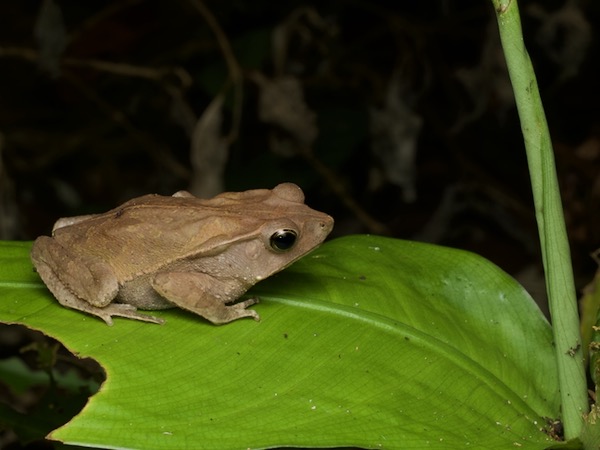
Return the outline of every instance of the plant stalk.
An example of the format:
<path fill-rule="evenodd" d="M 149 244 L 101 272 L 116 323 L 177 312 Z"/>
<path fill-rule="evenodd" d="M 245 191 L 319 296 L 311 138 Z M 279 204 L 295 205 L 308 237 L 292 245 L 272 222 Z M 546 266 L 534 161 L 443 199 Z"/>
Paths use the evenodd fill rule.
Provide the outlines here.
<path fill-rule="evenodd" d="M 524 44 L 517 0 L 492 0 L 496 12 L 502 44 L 518 110 L 527 156 L 542 254 L 550 312 L 552 320 L 565 438 L 568 440 L 580 436 L 583 424 L 583 415 L 588 412 L 586 378 L 583 363 L 577 306 L 570 255 L 551 141 L 534 71 Z"/>

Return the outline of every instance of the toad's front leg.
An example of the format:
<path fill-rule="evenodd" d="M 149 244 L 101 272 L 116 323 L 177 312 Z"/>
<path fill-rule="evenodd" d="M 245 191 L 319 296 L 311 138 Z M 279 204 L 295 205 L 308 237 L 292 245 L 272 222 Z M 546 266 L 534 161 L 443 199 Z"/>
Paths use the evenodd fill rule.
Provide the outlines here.
<path fill-rule="evenodd" d="M 156 274 L 151 283 L 153 288 L 162 296 L 177 306 L 195 313 L 215 324 L 224 324 L 240 318 L 249 317 L 260 320 L 257 312 L 246 308 L 254 304 L 258 303 L 258 299 L 250 299 L 233 304 L 227 305 L 244 293 L 246 288 L 236 283 L 235 280 L 223 281 L 204 273 L 194 272 L 167 272 Z"/>

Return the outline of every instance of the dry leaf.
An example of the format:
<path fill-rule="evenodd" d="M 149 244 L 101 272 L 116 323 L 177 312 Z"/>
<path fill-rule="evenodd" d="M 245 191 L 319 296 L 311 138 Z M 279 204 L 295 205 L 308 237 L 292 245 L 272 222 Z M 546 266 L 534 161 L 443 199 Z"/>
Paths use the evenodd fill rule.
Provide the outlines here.
<path fill-rule="evenodd" d="M 587 54 L 592 38 L 592 27 L 585 17 L 578 2 L 571 0 L 566 2 L 562 7 L 551 13 L 547 13 L 538 3 L 528 7 L 528 13 L 542 21 L 542 25 L 536 34 L 536 40 L 550 58 L 562 68 L 558 79 L 564 79 L 576 75 Z"/>
<path fill-rule="evenodd" d="M 382 108 L 371 108 L 369 112 L 371 136 L 371 147 L 380 164 L 381 170 L 388 182 L 402 188 L 404 201 L 411 202 L 416 199 L 415 178 L 415 162 L 417 143 L 421 130 L 423 119 L 410 106 L 406 100 L 409 95 L 400 74 L 395 74 L 390 80 Z"/>
<path fill-rule="evenodd" d="M 272 138 L 271 142 L 273 151 L 284 156 L 291 156 L 296 153 L 297 149 L 306 149 L 311 148 L 318 135 L 318 130 L 316 124 L 316 115 L 305 102 L 301 83 L 297 78 L 289 76 L 280 77 L 275 79 L 268 79 L 261 74 L 256 73 L 251 76 L 260 88 L 258 110 L 259 117 L 263 122 L 273 125 L 283 132 L 283 136 Z"/>
<path fill-rule="evenodd" d="M 224 94 L 222 92 L 212 100 L 195 125 L 191 138 L 190 158 L 192 167 L 192 176 L 189 190 L 193 195 L 203 198 L 211 198 L 215 195 L 224 191 L 223 175 L 229 152 L 229 141 L 223 136 L 222 131 Z"/>
<path fill-rule="evenodd" d="M 467 125 L 480 118 L 488 108 L 493 107 L 494 111 L 499 119 L 503 120 L 506 115 L 514 106 L 514 96 L 507 70 L 504 55 L 499 36 L 496 21 L 492 20 L 487 26 L 485 42 L 481 51 L 481 57 L 479 62 L 476 66 L 469 68 L 462 68 L 456 71 L 456 78 L 462 83 L 468 94 L 473 105 L 470 111 L 464 112 L 452 128 L 452 133 L 458 133 Z"/>

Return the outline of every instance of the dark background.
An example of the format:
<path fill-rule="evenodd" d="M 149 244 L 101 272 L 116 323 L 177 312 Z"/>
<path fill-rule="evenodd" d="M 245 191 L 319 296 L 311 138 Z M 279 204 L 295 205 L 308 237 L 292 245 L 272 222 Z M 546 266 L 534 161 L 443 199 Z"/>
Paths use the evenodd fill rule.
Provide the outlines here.
<path fill-rule="evenodd" d="M 334 237 L 352 233 L 374 233 L 468 249 L 487 257 L 518 278 L 545 310 L 544 282 L 523 142 L 499 42 L 493 7 L 489 0 L 336 1 L 96 0 L 0 0 L 0 239 L 29 240 L 49 232 L 58 217 L 105 211 L 132 197 L 152 192 L 169 195 L 183 188 L 205 197 L 223 190 L 270 188 L 282 181 L 295 181 L 305 190 L 308 204 L 335 217 Z M 554 145 L 577 286 L 581 290 L 592 278 L 597 266 L 589 254 L 600 246 L 600 118 L 598 25 L 600 21 L 600 1 L 522 0 L 520 4 L 526 43 L 535 66 Z M 102 381 L 102 369 L 88 360 L 82 362 L 46 338 L 21 326 L 0 327 L 0 358 L 18 356 L 37 369 L 42 353 L 58 354 L 66 372 L 85 364 L 84 378 Z M 38 439 L 76 413 L 68 409 L 59 418 L 55 407 L 44 410 L 44 389 L 17 398 L 1 383 L 0 395 L 19 411 L 39 411 L 54 420 L 36 431 Z M 0 447 L 22 448 L 14 434 L 0 431 Z M 63 402 L 78 410 L 91 391 Z M 27 448 L 39 448 L 37 440 Z"/>
<path fill-rule="evenodd" d="M 208 197 L 220 189 L 270 188 L 282 181 L 296 181 L 306 192 L 308 205 L 332 214 L 337 222 L 332 236 L 367 232 L 437 243 L 472 250 L 494 261 L 522 281 L 538 300 L 544 296 L 536 229 L 523 144 L 490 1 L 264 1 L 54 0 L 0 1 L 0 238 L 22 240 L 48 233 L 57 217 L 107 210 L 132 197 L 151 192 L 169 195 L 183 188 Z M 534 63 L 554 143 L 578 289 L 590 281 L 596 266 L 588 254 L 600 246 L 600 177 L 600 111 L 598 107 L 599 51 L 596 30 L 600 16 L 599 2 L 577 1 L 520 1 L 526 43 Z M 217 96 L 223 100 L 222 124 L 207 131 L 197 126 L 198 120 L 214 118 L 204 111 Z M 284 79 L 287 85 L 265 101 L 266 88 Z M 264 100 L 276 118 L 266 119 Z M 217 153 L 207 156 L 203 150 L 217 148 Z"/>

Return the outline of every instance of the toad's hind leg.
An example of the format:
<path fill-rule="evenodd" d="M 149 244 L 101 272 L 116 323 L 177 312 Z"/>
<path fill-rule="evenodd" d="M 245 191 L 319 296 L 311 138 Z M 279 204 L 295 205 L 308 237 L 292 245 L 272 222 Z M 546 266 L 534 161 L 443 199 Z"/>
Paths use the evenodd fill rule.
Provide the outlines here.
<path fill-rule="evenodd" d="M 61 305 L 97 316 L 105 321 L 108 325 L 112 325 L 112 316 L 118 316 L 158 323 L 162 323 L 161 319 L 141 314 L 132 305 L 110 303 L 114 300 L 119 288 L 118 281 L 108 265 L 100 261 L 74 254 L 54 240 L 46 236 L 41 236 L 34 242 L 31 253 L 31 259 L 39 275 Z"/>
<path fill-rule="evenodd" d="M 246 308 L 254 304 L 258 303 L 258 299 L 250 299 L 227 306 L 225 298 L 236 297 L 236 293 L 240 295 L 247 290 L 233 282 L 228 283 L 216 279 L 207 274 L 194 272 L 169 272 L 167 273 L 158 273 L 151 282 L 154 289 L 162 296 L 177 306 L 195 313 L 215 324 L 224 324 L 240 318 L 249 317 L 260 320 L 257 312 Z"/>

